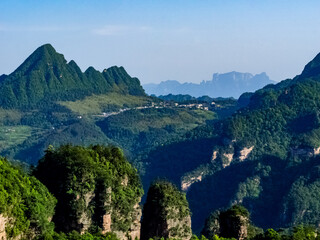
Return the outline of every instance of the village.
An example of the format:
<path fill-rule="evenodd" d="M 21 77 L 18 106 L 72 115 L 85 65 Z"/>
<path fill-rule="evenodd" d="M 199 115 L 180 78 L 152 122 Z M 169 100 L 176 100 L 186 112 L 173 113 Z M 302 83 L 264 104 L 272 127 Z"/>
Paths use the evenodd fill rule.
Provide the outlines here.
<path fill-rule="evenodd" d="M 140 106 L 132 108 L 127 108 L 119 109 L 119 111 L 107 112 L 103 112 L 102 114 L 96 115 L 94 116 L 99 117 L 104 117 L 106 118 L 115 115 L 117 115 L 124 112 L 132 110 L 138 110 L 152 108 L 158 109 L 165 108 L 177 108 L 192 109 L 197 110 L 195 109 L 206 111 L 213 110 L 222 106 L 219 105 L 212 101 L 213 102 L 208 103 L 206 102 L 198 103 L 179 103 L 172 101 L 162 101 L 158 103 L 152 102 L 151 103 L 151 104 L 144 106 Z"/>

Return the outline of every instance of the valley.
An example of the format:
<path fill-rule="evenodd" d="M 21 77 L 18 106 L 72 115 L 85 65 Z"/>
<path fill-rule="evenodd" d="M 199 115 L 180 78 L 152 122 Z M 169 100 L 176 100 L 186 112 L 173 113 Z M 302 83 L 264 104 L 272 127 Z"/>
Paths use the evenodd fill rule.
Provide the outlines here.
<path fill-rule="evenodd" d="M 189 240 L 192 232 L 199 235 L 208 222 L 208 215 L 216 213 L 222 225 L 224 221 L 224 211 L 236 211 L 237 222 L 249 216 L 253 224 L 248 234 L 253 238 L 263 233 L 263 228 L 290 229 L 300 224 L 319 226 L 318 214 L 320 128 L 319 110 L 320 107 L 319 55 L 309 62 L 301 74 L 290 80 L 267 86 L 252 93 L 244 93 L 238 100 L 232 98 L 212 98 L 207 96 L 196 98 L 189 95 L 147 96 L 137 78 L 132 78 L 122 67 L 111 67 L 100 72 L 91 67 L 82 73 L 74 61 L 67 62 L 51 45 L 43 45 L 27 58 L 27 60 L 10 75 L 0 77 L 0 154 L 14 163 L 12 173 L 17 165 L 31 175 L 20 170 L 22 175 L 14 175 L 14 178 L 38 178 L 45 186 L 39 185 L 39 199 L 50 196 L 45 187 L 57 198 L 58 205 L 52 204 L 48 208 L 56 207 L 56 215 L 49 211 L 57 230 L 68 233 L 74 230 L 84 235 L 91 231 L 96 233 L 99 228 L 104 234 L 112 232 L 120 239 L 128 239 L 128 235 L 147 239 L 160 230 L 154 226 L 161 224 L 163 233 L 168 239 L 176 235 Z M 30 226 L 36 226 L 44 234 L 47 230 L 53 234 L 53 223 L 42 219 L 49 217 L 34 212 L 30 215 L 18 205 L 22 215 L 10 211 L 10 207 L 2 209 L 23 222 L 23 217 L 31 219 L 34 214 L 43 220 L 30 220 Z M 31 236 L 27 225 L 7 232 L 11 237 L 21 233 Z M 149 212 L 154 208 L 163 214 L 159 222 L 154 222 Z M 213 227 L 206 236 L 214 233 L 232 237 L 225 233 L 224 227 Z M 66 179 L 50 173 L 50 165 L 56 172 L 66 172 Z M 12 185 L 22 199 L 29 199 L 18 186 Z M 238 205 L 247 209 L 249 215 L 237 215 L 246 211 L 232 208 Z M 152 206 L 145 214 L 140 206 Z M 1 160 L 6 168 L 11 169 L 11 163 Z M 150 218 L 140 226 L 140 217 Z M 7 196 L 1 200 L 10 206 Z M 32 221 L 40 221 L 43 225 L 31 224 Z M 67 200 L 72 207 L 61 204 Z M 152 197 L 142 193 L 149 190 Z M 170 220 L 170 215 L 179 220 Z M 178 201 L 181 205 L 174 205 L 173 202 Z M 46 206 L 42 199 L 41 208 Z M 3 189 L 3 193 L 7 194 L 7 189 Z M 70 210 L 68 216 L 63 213 Z"/>

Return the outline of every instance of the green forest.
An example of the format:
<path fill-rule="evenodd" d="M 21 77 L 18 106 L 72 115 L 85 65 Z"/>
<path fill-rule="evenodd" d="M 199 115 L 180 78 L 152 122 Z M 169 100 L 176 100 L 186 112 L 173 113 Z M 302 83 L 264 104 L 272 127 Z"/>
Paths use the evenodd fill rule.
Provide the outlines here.
<path fill-rule="evenodd" d="M 320 221 L 320 171 L 320 119 L 319 115 L 320 91 L 320 54 L 308 63 L 300 75 L 273 85 L 269 85 L 253 93 L 245 93 L 237 100 L 205 97 L 195 98 L 187 95 L 147 96 L 137 78 L 129 76 L 123 67 L 110 67 L 101 72 L 90 67 L 83 73 L 74 61 L 67 62 L 62 54 L 57 53 L 50 44 L 39 47 L 11 74 L 1 76 L 0 83 L 0 163 L 0 224 L 0 234 L 6 234 L 7 239 L 162 239 L 304 239 L 317 239 Z"/>

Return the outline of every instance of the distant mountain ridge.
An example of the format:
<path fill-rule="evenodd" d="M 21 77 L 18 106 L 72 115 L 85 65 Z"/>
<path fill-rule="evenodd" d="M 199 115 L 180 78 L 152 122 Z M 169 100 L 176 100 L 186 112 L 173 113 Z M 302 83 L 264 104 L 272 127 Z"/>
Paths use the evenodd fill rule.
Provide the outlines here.
<path fill-rule="evenodd" d="M 140 95 L 144 96 L 145 94 L 138 79 L 129 76 L 123 67 L 111 67 L 100 72 L 90 67 L 83 73 L 72 59 L 68 64 L 62 54 L 57 53 L 55 49 L 49 44 L 45 44 L 34 51 L 14 72 L 7 76 L 2 74 L 0 77 L 0 106 L 4 108 L 30 108 L 39 106 L 51 101 L 72 100 L 81 98 L 95 94 L 104 94 L 110 92 L 117 92 L 123 94 Z"/>
<path fill-rule="evenodd" d="M 247 92 L 252 92 L 265 86 L 269 84 L 274 84 L 275 82 L 271 80 L 265 72 L 258 74 L 254 75 L 250 73 L 242 73 L 233 71 L 233 72 L 226 73 L 222 74 L 216 73 L 213 74 L 212 80 L 208 81 L 203 81 L 199 84 L 191 83 L 181 83 L 175 80 L 164 81 L 159 84 L 144 84 L 143 86 L 147 94 L 163 95 L 172 94 L 188 94 L 195 97 L 199 97 L 205 95 L 212 97 L 231 97 L 238 98 L 242 93 Z"/>

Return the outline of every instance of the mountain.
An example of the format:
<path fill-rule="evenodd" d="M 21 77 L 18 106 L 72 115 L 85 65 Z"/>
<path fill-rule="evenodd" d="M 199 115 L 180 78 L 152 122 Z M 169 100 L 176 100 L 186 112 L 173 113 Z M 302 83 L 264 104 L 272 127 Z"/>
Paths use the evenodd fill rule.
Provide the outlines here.
<path fill-rule="evenodd" d="M 159 84 L 144 84 L 143 86 L 147 94 L 153 94 L 157 96 L 161 95 L 174 94 L 188 94 L 195 97 L 199 97 L 205 95 L 212 97 L 231 97 L 238 98 L 242 93 L 247 92 L 252 92 L 265 86 L 266 85 L 275 83 L 274 81 L 270 80 L 268 76 L 264 73 L 253 75 L 249 73 L 243 73 L 232 71 L 234 72 L 224 73 L 225 74 L 214 73 L 212 80 L 208 81 L 203 81 L 199 84 L 191 83 L 181 83 L 177 81 L 173 80 L 164 81 Z"/>
<path fill-rule="evenodd" d="M 91 68 L 82 73 L 73 61 L 61 65 L 63 58 L 48 46 L 40 48 L 41 55 L 54 62 L 58 69 L 65 67 L 65 72 L 77 74 L 74 78 L 59 82 L 55 82 L 57 74 L 52 78 L 50 69 L 29 89 L 25 83 L 33 81 L 26 69 L 37 69 L 28 64 L 23 64 L 15 71 L 26 77 L 18 77 L 13 74 L 0 77 L 0 90 L 11 89 L 15 99 L 21 99 L 11 106 L 4 104 L 0 111 L 0 147 L 2 155 L 36 164 L 51 144 L 58 150 L 61 144 L 70 143 L 84 146 L 94 144 L 110 144 L 123 147 L 125 154 L 139 171 L 145 190 L 149 187 L 155 178 L 164 177 L 176 184 L 186 193 L 192 215 L 192 228 L 195 233 L 200 232 L 207 216 L 213 211 L 223 211 L 235 204 L 242 204 L 249 210 L 251 218 L 257 227 L 268 228 L 290 227 L 299 224 L 308 224 L 319 225 L 320 159 L 320 59 L 319 55 L 309 62 L 300 75 L 273 85 L 268 85 L 254 92 L 241 95 L 237 103 L 232 99 L 211 99 L 207 97 L 195 99 L 189 96 L 164 96 L 165 101 L 155 97 L 148 97 L 142 92 L 138 93 L 141 86 L 133 80 L 119 68 L 111 68 L 102 73 Z M 73 185 L 78 186 L 77 179 L 86 189 L 94 186 L 80 181 L 76 171 L 75 176 L 69 176 L 68 194 L 74 193 Z M 99 167 L 96 172 L 89 171 L 89 177 L 100 177 Z M 46 96 L 38 95 L 36 86 L 46 91 Z M 91 204 L 87 210 L 99 217 L 93 210 Z M 121 190 L 121 178 L 115 186 Z M 119 190 L 121 199 L 127 195 Z M 75 221 L 83 219 L 80 212 Z M 219 108 L 229 110 L 221 114 Z M 191 104 L 179 103 L 186 101 Z M 76 200 L 78 195 L 72 195 Z M 69 96 L 66 92 L 74 93 Z M 79 167 L 80 174 L 83 169 Z M 80 194 L 82 201 L 84 196 Z"/>
<path fill-rule="evenodd" d="M 159 238 L 163 237 L 166 239 L 175 239 L 188 240 L 192 237 L 190 211 L 185 194 L 179 191 L 172 183 L 162 180 L 158 180 L 151 185 L 148 191 L 146 203 L 144 204 L 143 211 L 143 217 L 141 223 L 141 240 L 148 240 L 151 238 Z"/>
<path fill-rule="evenodd" d="M 189 131 L 184 140 L 160 147 L 151 152 L 142 160 L 147 166 L 146 173 L 143 179 L 144 185 L 150 183 L 154 176 L 162 176 L 172 181 L 186 191 L 192 214 L 192 230 L 199 233 L 209 212 L 227 208 L 237 203 L 241 203 L 249 210 L 253 221 L 258 227 L 267 228 L 291 227 L 297 224 L 309 224 L 319 226 L 319 208 L 318 197 L 320 182 L 319 167 L 320 153 L 320 118 L 319 114 L 320 102 L 320 58 L 318 54 L 313 60 L 308 63 L 300 75 L 273 85 L 269 85 L 252 93 L 243 94 L 238 101 L 242 107 L 237 109 L 231 116 L 213 121 Z M 169 95 L 170 99 L 186 98 L 184 96 L 174 97 Z"/>
<path fill-rule="evenodd" d="M 127 94 L 144 96 L 145 94 L 137 78 L 131 78 L 124 69 L 123 67 L 111 67 L 100 72 L 90 67 L 83 73 L 74 61 L 67 62 L 62 54 L 57 53 L 53 47 L 49 44 L 45 44 L 34 51 L 14 72 L 7 76 L 2 75 L 0 78 L 0 106 L 7 109 L 14 108 L 33 108 L 45 105 L 49 102 L 80 99 L 93 94 L 102 94 L 112 92 L 118 92 L 122 94 Z"/>
<path fill-rule="evenodd" d="M 90 66 L 84 73 L 72 59 L 68 64 L 62 54 L 57 53 L 49 43 L 36 49 L 11 75 L 0 75 L 0 154 L 9 158 L 23 161 L 32 164 L 36 164 L 50 144 L 56 147 L 69 143 L 87 146 L 93 144 L 110 144 L 122 147 L 132 162 L 136 162 L 140 169 L 144 169 L 144 163 L 140 163 L 140 156 L 146 156 L 153 148 L 181 140 L 188 131 L 217 118 L 218 114 L 211 111 L 205 111 L 197 108 L 177 107 L 166 104 L 160 99 L 146 95 L 137 78 L 132 78 L 123 67 L 111 67 L 100 72 Z"/>
<path fill-rule="evenodd" d="M 200 181 L 191 185 L 188 189 L 188 194 L 191 210 L 195 210 L 193 215 L 194 227 L 203 220 L 202 214 L 229 206 L 235 203 L 240 203 L 247 207 L 251 213 L 252 219 L 259 227 L 289 227 L 299 223 L 318 225 L 319 205 L 317 201 L 320 182 L 319 168 L 320 130 L 319 112 L 320 92 L 320 59 L 318 54 L 306 67 L 300 75 L 291 80 L 286 80 L 278 84 L 269 86 L 259 90 L 250 96 L 247 107 L 240 109 L 230 118 L 219 124 L 213 126 L 216 133 L 216 144 L 213 148 L 211 158 L 207 163 L 209 167 L 204 170 L 192 173 L 184 180 L 187 182 L 196 177 L 201 176 Z M 201 192 L 207 192 L 202 199 L 198 197 Z M 205 204 L 211 201 L 211 205 Z"/>
<path fill-rule="evenodd" d="M 98 231 L 98 228 L 104 234 L 111 232 L 116 233 L 117 237 L 122 240 L 140 238 L 140 225 L 141 211 L 139 204 L 143 191 L 140 180 L 135 168 L 127 162 L 120 149 L 114 147 L 92 146 L 87 148 L 79 146 L 66 145 L 56 149 L 48 149 L 44 157 L 34 171 L 34 175 L 47 186 L 58 200 L 52 220 L 55 224 L 55 231 L 70 232 L 75 230 L 83 234 L 88 231 Z"/>

